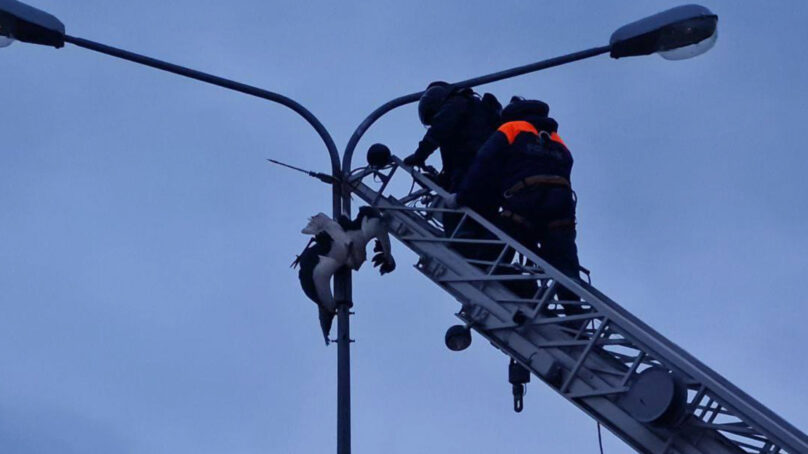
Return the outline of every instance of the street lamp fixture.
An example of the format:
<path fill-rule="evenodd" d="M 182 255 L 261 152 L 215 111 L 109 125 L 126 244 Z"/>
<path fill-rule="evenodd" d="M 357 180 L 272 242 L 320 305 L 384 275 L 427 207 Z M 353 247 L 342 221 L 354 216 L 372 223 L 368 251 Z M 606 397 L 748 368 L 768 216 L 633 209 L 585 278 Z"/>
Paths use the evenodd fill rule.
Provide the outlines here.
<path fill-rule="evenodd" d="M 618 58 L 658 53 L 664 58 L 671 60 L 690 58 L 701 54 L 713 47 L 717 39 L 717 25 L 718 17 L 705 7 L 698 5 L 685 5 L 670 9 L 623 26 L 613 33 L 610 40 L 611 57 Z"/>
<path fill-rule="evenodd" d="M 15 40 L 30 43 L 50 46 L 60 48 L 64 46 L 65 38 L 65 25 L 55 17 L 43 11 L 15 0 L 0 0 L 0 47 L 5 47 L 9 45 Z"/>

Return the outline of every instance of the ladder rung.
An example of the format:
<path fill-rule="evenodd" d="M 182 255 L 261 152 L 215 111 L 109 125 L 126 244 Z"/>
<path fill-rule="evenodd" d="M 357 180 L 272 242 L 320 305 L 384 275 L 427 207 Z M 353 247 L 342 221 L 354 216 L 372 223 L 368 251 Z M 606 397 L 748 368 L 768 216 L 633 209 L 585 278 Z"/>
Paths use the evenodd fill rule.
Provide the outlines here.
<path fill-rule="evenodd" d="M 504 245 L 505 243 L 500 240 L 469 239 L 459 238 L 424 237 L 416 236 L 405 236 L 400 239 L 403 241 L 424 242 L 445 243 L 475 244 L 481 244 Z"/>
<path fill-rule="evenodd" d="M 603 316 L 602 314 L 594 312 L 593 313 L 587 314 L 572 315 L 561 317 L 548 317 L 537 319 L 529 323 L 532 325 L 537 325 L 556 324 L 570 322 L 574 321 L 595 319 Z"/>
<path fill-rule="evenodd" d="M 516 298 L 503 298 L 496 300 L 501 303 L 526 304 L 532 304 L 530 303 L 536 304 L 540 303 L 540 299 Z"/>
<path fill-rule="evenodd" d="M 403 205 L 409 202 L 417 199 L 431 192 L 427 189 L 421 189 L 411 193 L 406 196 L 400 199 L 396 200 Z M 387 209 L 396 208 L 396 207 L 385 208 Z"/>
<path fill-rule="evenodd" d="M 400 206 L 392 206 L 388 207 L 383 207 L 379 209 L 386 211 L 396 211 L 419 212 L 442 212 L 455 213 L 459 214 L 463 212 L 456 209 L 443 208 L 431 207 L 422 207 Z"/>
<path fill-rule="evenodd" d="M 456 277 L 442 278 L 438 280 L 441 282 L 471 282 L 494 281 L 523 281 L 538 280 L 540 277 L 529 275 L 477 275 L 479 276 Z"/>
<path fill-rule="evenodd" d="M 585 342 L 585 348 L 570 373 L 565 380 L 560 389 L 560 392 L 566 393 L 582 367 L 587 357 L 593 348 L 602 340 L 601 336 L 610 322 L 608 318 L 604 318 L 591 339 Z"/>
<path fill-rule="evenodd" d="M 552 348 L 571 347 L 586 346 L 591 343 L 591 340 L 575 340 L 553 341 L 549 341 L 536 344 L 537 348 Z"/>
<path fill-rule="evenodd" d="M 598 390 L 589 391 L 583 392 L 571 393 L 567 393 L 567 397 L 571 399 L 578 399 L 601 396 L 606 395 L 623 393 L 628 391 L 630 389 L 627 387 L 618 387 L 614 388 L 609 388 Z"/>
<path fill-rule="evenodd" d="M 716 430 L 729 432 L 738 434 L 759 435 L 759 433 L 755 430 L 746 426 L 741 423 L 720 424 L 712 423 L 708 423 L 697 421 L 693 424 L 699 427 L 712 429 Z"/>
<path fill-rule="evenodd" d="M 476 265 L 487 266 L 491 266 L 495 265 L 499 268 L 513 269 L 525 272 L 530 272 L 543 273 L 542 269 L 538 267 L 527 267 L 519 264 L 507 263 L 498 263 L 494 261 L 483 260 L 473 259 L 467 259 L 466 262 Z"/>

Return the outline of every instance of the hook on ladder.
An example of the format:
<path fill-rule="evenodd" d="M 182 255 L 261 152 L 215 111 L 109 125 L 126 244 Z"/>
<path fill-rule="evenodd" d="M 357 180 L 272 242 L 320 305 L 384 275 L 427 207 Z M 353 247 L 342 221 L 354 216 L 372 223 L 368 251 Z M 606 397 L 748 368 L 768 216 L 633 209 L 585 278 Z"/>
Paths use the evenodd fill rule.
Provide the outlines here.
<path fill-rule="evenodd" d="M 530 380 L 530 371 L 511 358 L 509 366 L 509 381 L 512 385 L 514 404 L 514 411 L 519 413 L 523 410 L 524 406 L 523 398 L 525 394 L 525 386 Z"/>

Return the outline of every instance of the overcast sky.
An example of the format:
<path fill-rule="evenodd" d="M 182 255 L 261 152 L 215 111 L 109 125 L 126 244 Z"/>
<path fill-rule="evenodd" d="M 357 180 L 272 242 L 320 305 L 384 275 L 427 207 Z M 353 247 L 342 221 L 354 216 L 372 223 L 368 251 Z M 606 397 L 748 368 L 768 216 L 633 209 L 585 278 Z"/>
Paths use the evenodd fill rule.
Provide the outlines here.
<path fill-rule="evenodd" d="M 330 192 L 321 183 L 264 163 L 268 156 L 320 171 L 330 170 L 324 146 L 306 123 L 283 107 L 70 46 L 60 50 L 15 43 L 0 54 L 0 453 L 318 453 L 335 451 L 336 347 L 323 347 L 314 305 L 301 293 L 291 261 L 308 240 L 299 233 L 309 215 L 330 210 Z M 808 381 L 805 280 L 808 269 L 808 154 L 805 149 L 808 67 L 802 47 L 808 38 L 806 2 L 704 2 L 720 16 L 720 37 L 713 51 L 692 60 L 670 62 L 655 56 L 615 61 L 605 56 L 480 88 L 506 100 L 514 94 L 545 99 L 577 161 L 573 177 L 579 199 L 579 248 L 598 288 L 802 430 L 808 430 Z M 656 1 L 635 2 L 533 1 L 378 2 L 36 0 L 35 5 L 58 16 L 73 34 L 243 81 L 288 95 L 312 109 L 342 148 L 357 124 L 377 106 L 398 95 L 422 89 L 431 79 L 458 80 L 605 43 L 616 27 L 679 3 Z M 597 452 L 596 423 L 540 382 L 530 384 L 523 414 L 513 414 L 506 358 L 479 337 L 464 353 L 449 353 L 442 341 L 459 305 L 411 267 L 416 257 L 395 243 L 398 271 L 382 278 L 368 266 L 355 276 L 353 332 L 353 436 L 355 453 Z M 359 147 L 358 166 L 369 143 L 386 142 L 400 157 L 412 151 L 423 133 L 413 106 L 393 112 L 374 126 Z M 607 434 L 606 453 L 630 452 L 622 442 Z"/>

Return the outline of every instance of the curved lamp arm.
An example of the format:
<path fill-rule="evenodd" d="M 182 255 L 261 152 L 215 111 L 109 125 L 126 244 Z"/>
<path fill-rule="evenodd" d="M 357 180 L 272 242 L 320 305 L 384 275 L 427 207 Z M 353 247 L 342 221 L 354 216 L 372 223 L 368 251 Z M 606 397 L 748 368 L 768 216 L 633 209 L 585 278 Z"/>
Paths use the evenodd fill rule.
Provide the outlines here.
<path fill-rule="evenodd" d="M 84 48 L 190 78 L 267 100 L 286 106 L 300 115 L 314 128 L 326 146 L 330 157 L 332 174 L 335 178 L 332 188 L 333 196 L 332 207 L 335 218 L 341 213 L 341 199 L 340 184 L 338 180 L 341 175 L 339 152 L 331 136 L 317 117 L 299 103 L 283 95 L 181 66 L 134 53 L 81 38 L 65 35 L 64 41 Z"/>

